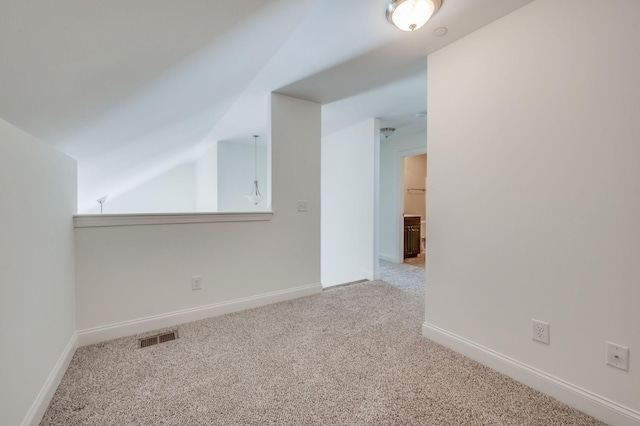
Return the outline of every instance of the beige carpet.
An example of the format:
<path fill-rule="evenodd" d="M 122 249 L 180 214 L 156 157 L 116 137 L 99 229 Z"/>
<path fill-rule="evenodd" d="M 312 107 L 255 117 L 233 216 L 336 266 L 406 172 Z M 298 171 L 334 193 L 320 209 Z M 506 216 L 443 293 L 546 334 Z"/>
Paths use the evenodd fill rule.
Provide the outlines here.
<path fill-rule="evenodd" d="M 323 292 L 319 295 L 179 326 L 180 339 L 138 350 L 134 336 L 78 349 L 43 420 L 42 425 L 508 425 L 597 425 L 601 423 L 548 397 L 421 337 L 420 330 L 423 319 L 424 270 L 406 265 L 395 266 L 385 263 L 382 267 L 383 277 L 396 285 L 380 281 L 350 285 Z"/>

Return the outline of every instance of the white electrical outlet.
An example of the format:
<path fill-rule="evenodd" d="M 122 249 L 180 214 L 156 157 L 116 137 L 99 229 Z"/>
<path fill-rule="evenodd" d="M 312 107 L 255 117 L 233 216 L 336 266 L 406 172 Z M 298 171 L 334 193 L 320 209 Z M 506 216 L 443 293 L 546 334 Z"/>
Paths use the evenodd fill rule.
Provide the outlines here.
<path fill-rule="evenodd" d="M 534 319 L 532 319 L 532 339 L 546 344 L 550 344 L 550 324 L 545 322 Z"/>
<path fill-rule="evenodd" d="M 199 290 L 203 289 L 202 288 L 202 276 L 192 276 L 191 282 L 192 284 L 192 291 Z"/>
<path fill-rule="evenodd" d="M 308 201 L 304 200 L 298 200 L 297 203 L 297 211 L 300 212 L 307 212 L 308 210 Z"/>
<path fill-rule="evenodd" d="M 609 365 L 623 370 L 628 372 L 629 366 L 629 348 L 610 342 L 606 342 L 606 357 L 605 362 Z"/>

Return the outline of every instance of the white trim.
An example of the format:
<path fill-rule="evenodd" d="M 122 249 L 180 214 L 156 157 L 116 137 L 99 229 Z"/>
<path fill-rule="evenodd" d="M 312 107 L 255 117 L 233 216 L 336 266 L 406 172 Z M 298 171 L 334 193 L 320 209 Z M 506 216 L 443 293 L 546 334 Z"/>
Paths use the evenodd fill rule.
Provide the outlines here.
<path fill-rule="evenodd" d="M 397 152 L 398 156 L 403 157 L 413 156 L 427 154 L 427 145 L 419 147 L 398 151 Z"/>
<path fill-rule="evenodd" d="M 374 182 L 373 189 L 374 193 L 373 202 L 373 229 L 371 230 L 373 237 L 373 257 L 372 262 L 373 268 L 371 276 L 372 280 L 379 280 L 381 275 L 379 267 L 380 237 L 380 164 L 380 118 L 374 118 L 374 128 L 373 143 L 374 153 L 373 176 Z"/>
<path fill-rule="evenodd" d="M 364 279 L 372 281 L 376 279 L 373 271 L 362 268 L 361 270 L 361 274 L 364 278 Z M 377 263 L 379 262 L 374 262 Z"/>
<path fill-rule="evenodd" d="M 424 322 L 422 328 L 422 335 L 427 338 L 447 347 L 498 371 L 539 391 L 551 396 L 608 424 L 638 426 L 640 425 L 640 413 L 632 409 L 617 403 L 580 387 L 483 346 L 429 323 Z"/>
<path fill-rule="evenodd" d="M 322 293 L 322 287 L 320 283 L 296 287 L 228 301 L 156 315 L 78 331 L 78 346 L 84 346 L 118 338 L 137 334 L 185 323 L 204 319 L 225 314 L 307 296 Z"/>
<path fill-rule="evenodd" d="M 200 223 L 229 222 L 270 221 L 274 212 L 248 212 L 244 213 L 165 213 L 143 214 L 106 214 L 74 215 L 74 228 L 97 227 L 123 226 L 144 225 L 177 224 Z"/>
<path fill-rule="evenodd" d="M 29 410 L 22 423 L 22 426 L 35 426 L 39 425 L 72 359 L 77 347 L 78 337 L 75 331 L 58 359 L 51 372 Z"/>
<path fill-rule="evenodd" d="M 364 278 L 366 279 L 361 279 L 342 283 L 338 283 L 327 285 L 323 285 L 323 291 L 339 287 L 342 287 L 366 282 L 370 282 L 373 280 L 368 279 Z"/>
<path fill-rule="evenodd" d="M 390 262 L 395 263 L 399 263 L 395 257 L 391 255 L 382 253 L 379 254 L 379 259 Z"/>

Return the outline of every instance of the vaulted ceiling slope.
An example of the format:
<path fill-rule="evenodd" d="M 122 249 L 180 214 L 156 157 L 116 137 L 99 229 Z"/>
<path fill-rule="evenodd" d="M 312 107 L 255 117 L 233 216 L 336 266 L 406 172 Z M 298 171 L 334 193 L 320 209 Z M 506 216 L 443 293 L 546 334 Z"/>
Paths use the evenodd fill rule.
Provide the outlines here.
<path fill-rule="evenodd" d="M 274 91 L 323 103 L 323 132 L 330 133 L 372 116 L 399 122 L 425 109 L 426 55 L 433 51 L 526 4 L 533 0 L 445 0 L 439 13 L 425 27 L 411 34 L 399 31 L 385 21 L 384 12 L 387 0 L 193 0 L 184 1 L 166 0 L 3 0 L 0 7 L 0 116 L 78 160 L 79 211 L 91 208 L 100 195 L 120 193 L 186 161 L 193 161 L 211 141 L 247 137 L 254 133 L 266 133 L 267 95 Z M 436 39 L 432 30 L 443 25 L 449 28 L 447 36 Z"/>

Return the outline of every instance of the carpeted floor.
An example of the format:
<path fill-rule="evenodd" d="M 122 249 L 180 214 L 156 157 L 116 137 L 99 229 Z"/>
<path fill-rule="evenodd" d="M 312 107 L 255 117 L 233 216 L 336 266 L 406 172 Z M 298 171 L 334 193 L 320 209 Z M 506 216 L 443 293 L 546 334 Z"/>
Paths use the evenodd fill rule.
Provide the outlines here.
<path fill-rule="evenodd" d="M 180 339 L 138 350 L 135 336 L 78 349 L 42 421 L 43 425 L 435 425 L 601 425 L 596 420 L 420 336 L 424 305 L 424 269 L 381 262 L 383 281 L 360 283 L 328 290 L 318 295 L 178 326 Z"/>
<path fill-rule="evenodd" d="M 423 268 L 425 267 L 425 252 L 421 252 L 421 253 L 417 255 L 419 256 L 406 258 L 402 261 L 406 264 Z"/>

